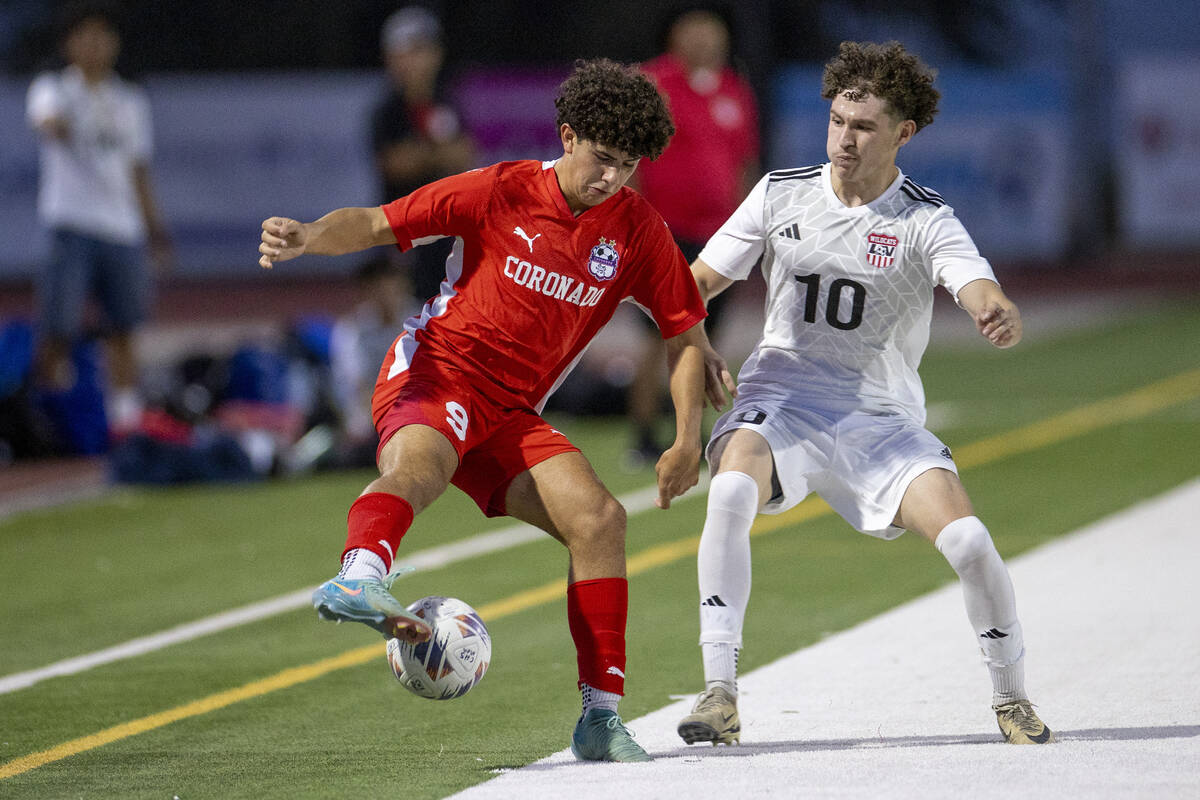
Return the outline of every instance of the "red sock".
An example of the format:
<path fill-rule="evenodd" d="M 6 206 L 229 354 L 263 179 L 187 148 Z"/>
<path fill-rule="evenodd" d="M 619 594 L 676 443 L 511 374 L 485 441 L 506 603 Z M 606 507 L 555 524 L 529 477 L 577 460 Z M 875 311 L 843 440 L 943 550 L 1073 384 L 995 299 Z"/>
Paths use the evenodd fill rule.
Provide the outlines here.
<path fill-rule="evenodd" d="M 383 492 L 372 492 L 360 496 L 351 506 L 348 515 L 348 534 L 343 555 L 351 549 L 362 548 L 369 550 L 381 557 L 389 571 L 398 545 L 413 521 L 414 513 L 409 503 L 401 497 Z"/>
<path fill-rule="evenodd" d="M 624 673 L 626 664 L 625 637 L 628 603 L 628 586 L 626 578 L 602 578 L 575 582 L 567 587 L 567 602 L 569 626 L 577 651 L 579 686 L 585 683 L 596 689 L 623 695 Z"/>

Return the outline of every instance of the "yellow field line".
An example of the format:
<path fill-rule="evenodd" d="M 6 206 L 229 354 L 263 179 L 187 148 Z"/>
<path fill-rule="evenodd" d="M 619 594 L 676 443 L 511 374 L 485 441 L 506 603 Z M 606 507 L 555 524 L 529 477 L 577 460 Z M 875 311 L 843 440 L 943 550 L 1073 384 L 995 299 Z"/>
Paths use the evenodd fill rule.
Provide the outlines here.
<path fill-rule="evenodd" d="M 1109 426 L 1140 418 L 1200 396 L 1200 369 L 1187 371 L 1108 400 L 1095 402 L 1011 431 L 972 443 L 955 451 L 955 460 L 960 469 L 977 467 L 1047 446 Z M 304 666 L 287 669 L 269 677 L 120 725 L 0 764 L 0 779 L 12 777 L 36 768 L 129 737 L 263 695 L 304 683 L 341 669 L 361 665 L 384 654 L 383 644 L 373 644 Z M 566 582 L 560 579 L 480 607 L 478 611 L 484 619 L 494 620 L 560 599 L 565 595 Z M 631 577 L 696 553 L 699 536 L 652 547 L 628 558 L 627 571 Z M 781 515 L 759 517 L 750 533 L 758 535 L 829 514 L 831 509 L 815 496 Z"/>
<path fill-rule="evenodd" d="M 52 748 L 15 759 L 0 766 L 0 779 L 11 777 L 49 763 L 188 718 L 210 712 L 235 703 L 312 680 L 330 672 L 364 663 L 383 654 L 385 649 L 381 643 L 362 647 L 307 665 L 288 669 L 269 677 L 158 713 L 112 727 L 91 735 L 69 741 Z"/>
<path fill-rule="evenodd" d="M 1091 403 L 1012 431 L 975 442 L 954 451 L 954 459 L 959 468 L 969 468 L 1048 446 L 1095 430 L 1142 417 L 1200 396 L 1200 369 L 1192 369 L 1117 397 Z"/>

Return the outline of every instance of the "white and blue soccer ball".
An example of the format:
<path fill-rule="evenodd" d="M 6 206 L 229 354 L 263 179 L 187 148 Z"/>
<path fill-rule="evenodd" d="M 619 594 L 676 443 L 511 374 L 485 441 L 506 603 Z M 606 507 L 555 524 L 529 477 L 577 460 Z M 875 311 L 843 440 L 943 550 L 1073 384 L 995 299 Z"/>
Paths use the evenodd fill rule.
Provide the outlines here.
<path fill-rule="evenodd" d="M 430 625 L 433 634 L 429 640 L 415 644 L 394 638 L 387 640 L 387 658 L 396 679 L 411 692 L 424 698 L 442 700 L 460 697 L 477 685 L 487 671 L 491 657 L 491 641 L 489 633 L 479 614 L 468 604 L 456 598 L 430 596 L 417 601 L 407 608 Z"/>

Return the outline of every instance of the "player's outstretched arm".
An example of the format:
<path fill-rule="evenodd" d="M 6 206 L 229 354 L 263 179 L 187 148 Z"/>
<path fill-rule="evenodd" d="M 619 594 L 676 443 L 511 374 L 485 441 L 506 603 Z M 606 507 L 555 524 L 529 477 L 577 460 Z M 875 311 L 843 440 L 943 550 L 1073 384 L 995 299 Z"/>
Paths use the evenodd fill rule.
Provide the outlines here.
<path fill-rule="evenodd" d="M 959 291 L 958 302 L 971 315 L 979 332 L 995 346 L 1002 349 L 1014 346 L 1021 340 L 1023 331 L 1020 313 L 1016 305 L 1005 294 L 998 284 L 990 280 L 980 279 L 969 283 Z"/>
<path fill-rule="evenodd" d="M 356 252 L 375 246 L 396 243 L 395 235 L 381 207 L 366 208 L 343 208 L 330 212 L 314 222 L 304 223 L 286 217 L 270 217 L 262 222 L 259 265 L 270 270 L 276 262 L 289 260 L 305 253 L 325 255 L 339 255 Z"/>
<path fill-rule="evenodd" d="M 655 504 L 660 508 L 669 508 L 671 501 L 698 483 L 701 450 L 700 443 L 705 386 L 705 364 L 704 353 L 707 342 L 702 321 L 681 334 L 666 340 L 671 395 L 675 410 L 677 432 L 675 441 L 660 458 L 656 465 L 659 492 Z"/>

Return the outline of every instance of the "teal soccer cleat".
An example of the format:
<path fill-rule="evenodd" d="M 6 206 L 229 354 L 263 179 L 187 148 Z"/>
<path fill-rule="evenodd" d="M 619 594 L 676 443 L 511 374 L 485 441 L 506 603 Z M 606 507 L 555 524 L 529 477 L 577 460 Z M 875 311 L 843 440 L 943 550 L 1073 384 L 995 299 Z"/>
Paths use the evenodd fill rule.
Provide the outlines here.
<path fill-rule="evenodd" d="M 571 750 L 577 759 L 593 761 L 644 762 L 652 760 L 645 750 L 636 743 L 615 712 L 606 709 L 594 708 L 581 717 L 575 728 L 572 739 Z"/>
<path fill-rule="evenodd" d="M 410 611 L 392 595 L 383 581 L 371 578 L 350 579 L 334 578 L 320 585 L 312 594 L 312 602 L 320 618 L 327 620 L 361 622 L 374 628 L 387 637 L 416 642 L 427 640 L 431 634 L 430 626 Z"/>

